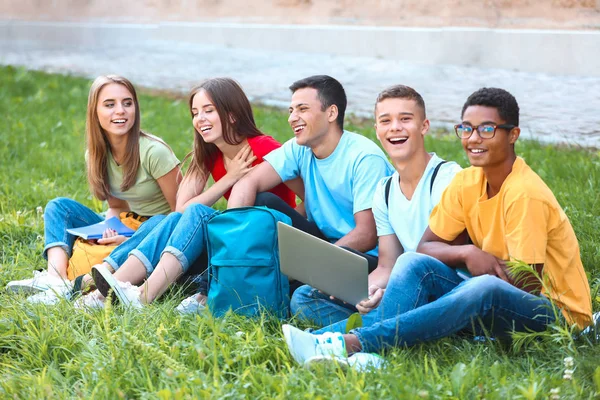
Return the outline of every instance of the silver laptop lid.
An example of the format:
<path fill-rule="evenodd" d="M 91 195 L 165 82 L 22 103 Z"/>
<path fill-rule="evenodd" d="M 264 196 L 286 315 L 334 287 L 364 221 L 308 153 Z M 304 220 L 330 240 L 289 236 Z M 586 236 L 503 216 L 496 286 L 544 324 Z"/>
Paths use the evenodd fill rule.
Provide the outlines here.
<path fill-rule="evenodd" d="M 289 277 L 300 281 L 348 303 L 354 305 L 368 297 L 368 263 L 365 258 L 278 221 L 278 236 L 281 272 Z"/>

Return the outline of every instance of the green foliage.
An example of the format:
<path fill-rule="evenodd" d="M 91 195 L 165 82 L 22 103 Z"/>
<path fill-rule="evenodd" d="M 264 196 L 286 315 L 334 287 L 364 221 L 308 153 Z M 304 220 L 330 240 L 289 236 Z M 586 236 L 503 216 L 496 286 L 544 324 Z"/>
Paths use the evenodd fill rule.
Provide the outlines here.
<path fill-rule="evenodd" d="M 556 325 L 543 335 L 517 335 L 514 346 L 494 341 L 474 341 L 468 337 L 449 338 L 408 349 L 396 349 L 385 354 L 388 366 L 380 371 L 364 374 L 336 369 L 308 371 L 296 365 L 288 353 L 280 331 L 280 321 L 265 318 L 254 322 L 232 314 L 218 320 L 206 315 L 179 317 L 173 310 L 184 295 L 173 289 L 155 304 L 137 312 L 114 307 L 90 313 L 74 309 L 69 301 L 50 307 L 29 305 L 23 297 L 0 292 L 0 398 L 138 398 L 161 399 L 215 398 L 295 398 L 320 399 L 412 398 L 449 399 L 475 398 L 498 399 L 514 398 L 541 399 L 559 393 L 561 398 L 600 398 L 600 347 L 588 338 L 576 338 L 570 329 Z M 10 280 L 30 277 L 32 270 L 46 266 L 40 255 L 43 245 L 43 220 L 38 208 L 57 196 L 68 196 L 97 209 L 86 185 L 83 154 L 86 104 L 90 80 L 35 72 L 4 66 L 0 70 L 0 160 L 0 288 Z M 599 309 L 600 269 L 600 158 L 597 150 L 566 148 L 520 140 L 517 150 L 551 187 L 572 222 L 580 242 L 582 257 L 592 288 L 595 310 Z M 166 139 L 180 159 L 191 149 L 192 131 L 186 100 L 141 93 L 142 128 Z M 282 142 L 292 136 L 283 111 L 257 105 L 255 112 L 259 127 Z M 426 139 L 427 148 L 466 167 L 468 163 L 456 137 L 442 131 L 431 133 Z M 371 121 L 350 119 L 347 128 L 375 139 Z M 565 379 L 564 357 L 574 357 L 573 378 Z"/>

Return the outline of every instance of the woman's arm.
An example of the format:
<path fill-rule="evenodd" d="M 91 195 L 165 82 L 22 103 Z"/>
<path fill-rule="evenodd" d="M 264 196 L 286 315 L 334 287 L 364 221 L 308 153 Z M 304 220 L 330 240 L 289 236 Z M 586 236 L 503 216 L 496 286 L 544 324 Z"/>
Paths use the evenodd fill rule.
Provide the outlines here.
<path fill-rule="evenodd" d="M 180 167 L 178 165 L 169 172 L 156 180 L 162 192 L 170 207 L 171 211 L 176 210 L 177 194 L 179 185 L 183 179 Z"/>
<path fill-rule="evenodd" d="M 106 214 L 106 220 L 112 217 L 116 217 L 118 218 L 121 212 L 126 212 L 131 210 L 127 201 L 123 200 L 110 196 L 107 201 L 109 207 Z"/>
<path fill-rule="evenodd" d="M 241 149 L 231 161 L 225 162 L 225 167 L 227 171 L 226 175 L 216 182 L 209 188 L 202 192 L 206 183 L 206 178 L 200 180 L 190 177 L 190 180 L 198 181 L 195 183 L 189 182 L 183 192 L 178 198 L 177 205 L 177 211 L 181 212 L 189 205 L 193 203 L 199 203 L 207 206 L 211 206 L 218 200 L 244 176 L 253 169 L 252 164 L 256 159 L 249 145 Z M 183 182 L 187 182 L 187 177 Z M 193 194 L 201 193 L 197 195 Z"/>

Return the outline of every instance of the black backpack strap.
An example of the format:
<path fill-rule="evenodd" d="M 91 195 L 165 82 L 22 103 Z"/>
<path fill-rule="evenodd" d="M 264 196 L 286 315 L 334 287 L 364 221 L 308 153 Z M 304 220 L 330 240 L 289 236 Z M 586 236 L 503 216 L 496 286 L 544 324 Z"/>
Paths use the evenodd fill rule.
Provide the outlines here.
<path fill-rule="evenodd" d="M 435 179 L 439 171 L 440 167 L 444 164 L 448 162 L 444 160 L 437 165 L 434 170 L 433 173 L 430 183 L 430 196 L 432 193 L 433 187 Z"/>
<path fill-rule="evenodd" d="M 391 184 L 393 176 L 390 176 L 386 182 L 385 187 L 385 198 L 386 208 L 389 208 L 389 197 L 391 186 Z"/>

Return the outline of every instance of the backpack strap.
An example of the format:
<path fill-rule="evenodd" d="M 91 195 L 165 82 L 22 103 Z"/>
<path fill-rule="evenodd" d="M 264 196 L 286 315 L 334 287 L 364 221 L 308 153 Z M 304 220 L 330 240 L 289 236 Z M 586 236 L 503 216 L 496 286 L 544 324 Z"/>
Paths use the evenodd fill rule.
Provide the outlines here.
<path fill-rule="evenodd" d="M 389 208 L 389 196 L 391 187 L 392 177 L 394 176 L 390 176 L 386 182 L 385 187 L 385 198 L 386 208 Z"/>
<path fill-rule="evenodd" d="M 430 196 L 432 193 L 433 187 L 435 179 L 439 171 L 440 167 L 444 164 L 448 162 L 448 161 L 445 160 L 441 162 L 435 167 L 430 183 Z"/>

